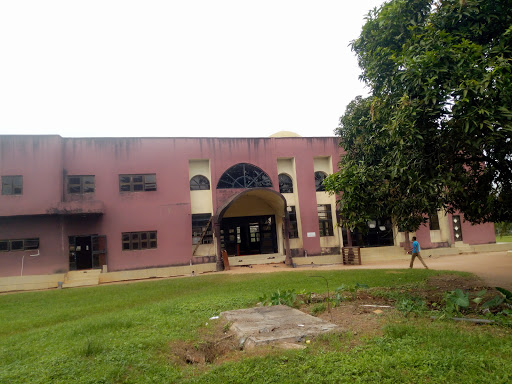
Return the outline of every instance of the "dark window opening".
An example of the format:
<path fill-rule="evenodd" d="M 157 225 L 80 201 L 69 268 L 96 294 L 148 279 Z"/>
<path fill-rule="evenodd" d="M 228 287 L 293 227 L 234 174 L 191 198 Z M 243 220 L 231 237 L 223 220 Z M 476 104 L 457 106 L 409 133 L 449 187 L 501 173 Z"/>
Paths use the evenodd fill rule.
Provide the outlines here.
<path fill-rule="evenodd" d="M 156 184 L 156 174 L 142 174 L 140 175 L 119 175 L 120 191 L 123 192 L 157 191 Z"/>
<path fill-rule="evenodd" d="M 315 177 L 315 185 L 316 191 L 325 191 L 325 187 L 323 182 L 327 175 L 326 173 L 319 171 L 314 173 Z"/>
<path fill-rule="evenodd" d="M 192 214 L 192 242 L 194 245 L 199 243 L 202 244 L 209 244 L 213 243 L 213 238 L 211 218 L 211 214 Z"/>
<path fill-rule="evenodd" d="M 95 193 L 95 175 L 74 175 L 72 176 L 67 176 L 67 192 L 70 194 L 76 194 Z"/>
<path fill-rule="evenodd" d="M 143 232 L 126 232 L 122 233 L 122 250 L 135 250 L 152 249 L 157 248 L 157 231 L 147 231 Z"/>
<path fill-rule="evenodd" d="M 34 250 L 39 248 L 39 238 L 29 238 L 27 239 L 18 239 L 0 240 L 0 251 L 17 251 L 30 250 Z"/>
<path fill-rule="evenodd" d="M 367 223 L 366 228 L 357 228 L 351 231 L 352 246 L 367 247 L 391 246 L 394 244 L 393 227 L 392 222 L 390 218 L 386 218 L 382 219 L 370 220 Z M 345 227 L 342 228 L 343 243 L 346 247 L 348 243 L 347 232 Z"/>
<path fill-rule="evenodd" d="M 272 183 L 270 177 L 261 169 L 253 165 L 245 163 L 239 163 L 228 169 L 221 177 L 217 186 L 218 189 L 244 188 L 268 187 L 272 187 Z"/>
<path fill-rule="evenodd" d="M 285 174 L 281 174 L 278 176 L 279 182 L 279 189 L 280 193 L 293 193 L 293 182 L 291 178 L 291 177 Z"/>
<path fill-rule="evenodd" d="M 23 176 L 19 175 L 15 176 L 1 176 L 2 188 L 2 195 L 22 195 L 23 191 Z"/>
<path fill-rule="evenodd" d="M 429 215 L 429 226 L 430 230 L 440 230 L 439 218 L 437 214 L 437 213 L 433 215 Z"/>
<path fill-rule="evenodd" d="M 200 175 L 195 175 L 190 181 L 190 190 L 210 190 L 210 183 L 208 179 L 204 176 Z"/>
<path fill-rule="evenodd" d="M 333 236 L 333 231 L 332 214 L 330 205 L 317 205 L 318 212 L 319 224 L 319 229 L 320 237 Z"/>
<path fill-rule="evenodd" d="M 295 206 L 288 206 L 287 208 L 289 216 L 290 226 L 289 238 L 299 238 L 298 231 L 297 216 Z"/>

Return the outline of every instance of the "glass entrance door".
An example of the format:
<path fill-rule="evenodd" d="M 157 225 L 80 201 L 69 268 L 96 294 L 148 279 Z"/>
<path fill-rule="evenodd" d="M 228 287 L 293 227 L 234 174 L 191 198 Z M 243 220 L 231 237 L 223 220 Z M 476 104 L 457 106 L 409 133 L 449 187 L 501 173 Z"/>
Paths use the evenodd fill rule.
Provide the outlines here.
<path fill-rule="evenodd" d="M 106 236 L 102 235 L 87 235 L 85 236 L 69 236 L 69 262 L 70 270 L 78 270 L 98 268 L 102 268 L 103 265 L 106 265 Z"/>
<path fill-rule="evenodd" d="M 240 255 L 263 254 L 277 253 L 277 240 L 275 220 L 275 215 L 267 216 L 254 216 L 246 217 L 224 218 L 221 224 L 221 247 L 227 251 L 228 255 Z"/>

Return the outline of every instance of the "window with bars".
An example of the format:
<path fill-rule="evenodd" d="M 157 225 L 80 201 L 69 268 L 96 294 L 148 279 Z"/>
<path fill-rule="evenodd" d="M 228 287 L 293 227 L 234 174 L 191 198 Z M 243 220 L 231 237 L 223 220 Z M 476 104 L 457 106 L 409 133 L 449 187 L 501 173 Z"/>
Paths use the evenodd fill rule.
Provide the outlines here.
<path fill-rule="evenodd" d="M 208 179 L 204 176 L 200 175 L 195 175 L 190 181 L 190 189 L 191 191 L 196 190 L 210 190 L 210 183 Z"/>
<path fill-rule="evenodd" d="M 95 193 L 95 175 L 68 175 L 67 178 L 67 193 L 72 194 L 76 194 Z"/>
<path fill-rule="evenodd" d="M 1 176 L 2 188 L 2 195 L 23 195 L 23 176 L 19 175 L 13 176 Z"/>
<path fill-rule="evenodd" d="M 9 251 L 17 251 L 30 250 L 34 250 L 39 248 L 39 238 L 28 238 L 26 239 L 16 239 L 0 240 L 0 251 L 8 252 Z"/>
<path fill-rule="evenodd" d="M 439 218 L 438 217 L 437 213 L 433 215 L 429 215 L 429 226 L 430 230 L 440 230 Z"/>
<path fill-rule="evenodd" d="M 119 183 L 121 192 L 128 192 L 151 191 L 156 191 L 156 174 L 135 174 L 131 175 L 126 174 L 122 175 L 119 175 Z"/>
<path fill-rule="evenodd" d="M 295 206 L 288 206 L 287 208 L 289 216 L 290 226 L 289 238 L 297 238 L 299 237 L 298 233 L 297 216 Z"/>
<path fill-rule="evenodd" d="M 281 174 L 278 176 L 279 182 L 279 189 L 280 193 L 293 193 L 293 182 L 291 178 L 291 177 L 286 174 Z"/>
<path fill-rule="evenodd" d="M 320 237 L 333 236 L 333 231 L 332 214 L 330 205 L 317 205 L 318 212 L 319 224 L 319 231 Z"/>
<path fill-rule="evenodd" d="M 145 231 L 141 232 L 126 232 L 122 233 L 122 250 L 136 250 L 153 249 L 157 248 L 157 231 Z"/>
<path fill-rule="evenodd" d="M 315 179 L 315 185 L 316 191 L 325 191 L 325 187 L 323 182 L 327 175 L 326 173 L 319 171 L 318 171 L 314 173 Z"/>
<path fill-rule="evenodd" d="M 194 245 L 199 243 L 202 244 L 209 244 L 213 243 L 213 238 L 211 218 L 211 213 L 205 214 L 192 214 L 192 242 Z"/>

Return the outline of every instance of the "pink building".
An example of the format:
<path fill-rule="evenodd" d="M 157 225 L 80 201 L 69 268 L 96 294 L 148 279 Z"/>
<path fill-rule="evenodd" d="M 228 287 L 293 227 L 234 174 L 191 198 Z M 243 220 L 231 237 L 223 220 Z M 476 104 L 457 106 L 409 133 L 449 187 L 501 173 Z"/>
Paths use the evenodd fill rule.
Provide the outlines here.
<path fill-rule="evenodd" d="M 0 277 L 57 274 L 75 270 L 100 268 L 105 272 L 214 263 L 221 267 L 221 250 L 226 250 L 233 262 L 243 264 L 258 260 L 278 261 L 307 256 L 340 254 L 343 233 L 337 225 L 335 197 L 323 191 L 322 181 L 325 176 L 337 170 L 337 163 L 342 152 L 337 138 L 288 137 L 252 138 L 62 138 L 58 136 L 0 136 L 0 173 L 2 180 L 2 192 L 0 196 Z M 458 241 L 476 244 L 495 242 L 493 225 L 472 226 L 467 223 L 457 224 L 454 217 L 440 214 L 434 229 L 425 227 L 416 232 L 424 247 L 451 246 Z M 368 225 L 378 235 L 370 245 L 399 245 L 400 235 L 389 222 L 377 221 Z"/>

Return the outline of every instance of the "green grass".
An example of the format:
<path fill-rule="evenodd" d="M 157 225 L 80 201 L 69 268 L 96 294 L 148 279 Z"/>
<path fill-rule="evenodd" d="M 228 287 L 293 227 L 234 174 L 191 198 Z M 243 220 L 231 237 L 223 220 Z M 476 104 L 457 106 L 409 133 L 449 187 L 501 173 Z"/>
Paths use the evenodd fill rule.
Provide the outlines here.
<path fill-rule="evenodd" d="M 496 239 L 497 242 L 512 242 L 512 235 L 507 235 L 500 237 L 501 236 L 497 236 Z"/>
<path fill-rule="evenodd" d="M 384 382 L 506 382 L 512 380 L 512 338 L 510 333 L 496 335 L 491 327 L 470 328 L 445 322 L 432 323 L 417 319 L 389 324 L 384 337 L 376 338 L 357 348 L 347 350 L 343 340 L 338 340 L 339 347 L 325 349 L 312 347 L 304 350 L 222 364 L 204 372 L 192 367 L 175 367 L 168 357 L 170 341 L 195 339 L 199 328 L 220 311 L 253 306 L 262 294 L 269 294 L 279 289 L 289 289 L 326 292 L 325 281 L 311 276 L 323 276 L 328 279 L 331 291 L 342 284 L 366 283 L 372 287 L 388 287 L 422 283 L 427 277 L 441 272 L 418 269 L 397 274 L 390 274 L 382 270 L 292 272 L 244 275 L 213 275 L 76 289 L 23 293 L 0 296 L 0 383 L 293 383 Z"/>

